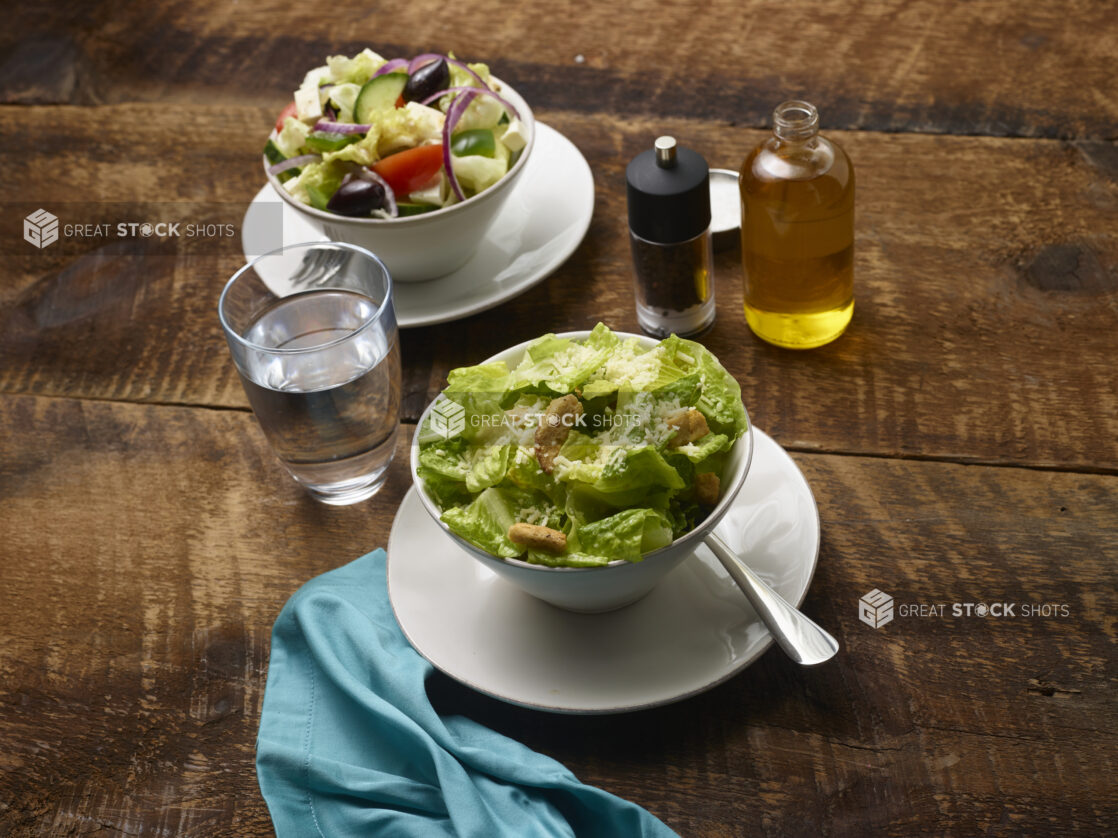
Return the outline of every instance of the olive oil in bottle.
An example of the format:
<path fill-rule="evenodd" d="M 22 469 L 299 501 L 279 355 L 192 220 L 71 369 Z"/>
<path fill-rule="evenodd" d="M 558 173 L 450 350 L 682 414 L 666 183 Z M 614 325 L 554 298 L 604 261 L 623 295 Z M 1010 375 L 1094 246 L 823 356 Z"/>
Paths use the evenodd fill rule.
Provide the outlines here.
<path fill-rule="evenodd" d="M 739 177 L 742 211 L 741 237 L 746 320 L 754 333 L 767 342 L 787 348 L 805 349 L 821 346 L 842 335 L 853 314 L 854 169 L 848 155 L 836 144 L 818 134 L 818 114 L 814 106 L 804 101 L 788 101 L 775 108 L 773 135 L 744 158 Z"/>

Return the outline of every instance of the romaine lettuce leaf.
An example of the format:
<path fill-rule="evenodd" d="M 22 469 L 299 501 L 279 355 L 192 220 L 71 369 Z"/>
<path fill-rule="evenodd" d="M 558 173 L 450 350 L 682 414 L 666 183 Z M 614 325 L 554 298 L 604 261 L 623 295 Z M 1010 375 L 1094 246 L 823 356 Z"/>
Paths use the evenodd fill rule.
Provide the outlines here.
<path fill-rule="evenodd" d="M 451 372 L 445 397 L 463 406 L 465 428 L 450 442 L 424 427 L 419 432 L 421 478 L 444 512 L 444 521 L 463 537 L 494 554 L 555 566 L 596 566 L 620 558 L 632 561 L 691 530 L 706 512 L 693 500 L 693 476 L 701 471 L 722 475 L 728 451 L 748 426 L 737 383 L 702 345 L 672 337 L 647 352 L 636 340 L 622 341 L 601 323 L 581 344 L 552 334 L 531 342 L 521 362 L 510 371 L 503 362 L 459 369 Z M 552 398 L 569 393 L 580 395 L 588 422 L 570 431 L 548 474 L 540 467 L 534 448 L 534 423 L 524 423 L 542 412 Z M 517 521 L 548 525 L 567 534 L 567 551 L 561 555 L 523 549 L 507 540 L 508 527 Z M 704 412 L 712 432 L 688 445 L 670 448 L 669 413 L 690 405 Z"/>
<path fill-rule="evenodd" d="M 715 454 L 729 449 L 731 443 L 729 438 L 724 434 L 709 433 L 700 439 L 671 450 L 674 454 L 684 456 L 691 462 L 696 464 L 704 461 Z"/>
<path fill-rule="evenodd" d="M 474 498 L 466 488 L 465 483 L 422 465 L 417 468 L 417 474 L 424 488 L 441 510 L 469 504 Z"/>
<path fill-rule="evenodd" d="M 676 363 L 698 372 L 702 380 L 701 396 L 695 406 L 703 413 L 711 429 L 726 434 L 735 439 L 744 432 L 748 424 L 745 410 L 742 403 L 740 387 L 735 379 L 725 370 L 712 353 L 699 343 L 683 339 L 674 335 L 662 342 L 663 351 Z"/>
<path fill-rule="evenodd" d="M 481 446 L 472 458 L 465 476 L 465 485 L 470 492 L 475 493 L 502 482 L 505 478 L 517 447 L 510 444 Z"/>
<path fill-rule="evenodd" d="M 667 462 L 659 451 L 652 445 L 634 449 L 622 449 L 624 455 L 612 457 L 591 487 L 601 499 L 618 507 L 637 505 L 640 498 L 660 489 L 678 490 L 685 488 L 685 482 L 676 470 Z"/>
<path fill-rule="evenodd" d="M 626 510 L 578 528 L 578 552 L 604 557 L 608 560 L 623 559 L 630 561 L 640 561 L 643 553 L 665 546 L 672 541 L 672 528 L 664 515 L 656 510 L 639 508 Z"/>
<path fill-rule="evenodd" d="M 547 392 L 558 396 L 572 392 L 586 381 L 606 360 L 614 348 L 620 341 L 604 324 L 598 324 L 585 341 L 581 343 L 551 334 L 539 338 L 528 347 L 520 364 L 512 371 L 510 379 L 510 391 Z"/>
<path fill-rule="evenodd" d="M 473 544 L 497 556 L 514 559 L 522 553 L 524 549 L 510 541 L 507 534 L 510 526 L 517 521 L 516 515 L 520 508 L 508 490 L 499 489 L 490 487 L 481 492 L 467 506 L 447 508 L 440 517 L 453 532 Z"/>

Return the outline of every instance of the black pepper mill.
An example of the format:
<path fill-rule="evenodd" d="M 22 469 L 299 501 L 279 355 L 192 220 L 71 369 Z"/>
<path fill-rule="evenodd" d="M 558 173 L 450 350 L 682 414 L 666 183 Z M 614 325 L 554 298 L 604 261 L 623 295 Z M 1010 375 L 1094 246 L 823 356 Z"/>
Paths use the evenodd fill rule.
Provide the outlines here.
<path fill-rule="evenodd" d="M 627 167 L 627 196 L 631 249 L 635 272 L 636 312 L 641 328 L 651 335 L 662 338 L 674 333 L 681 336 L 694 335 L 712 325 L 715 316 L 709 175 L 709 168 L 704 158 L 693 150 L 678 145 L 673 137 L 663 136 L 656 139 L 654 147 L 637 155 Z"/>

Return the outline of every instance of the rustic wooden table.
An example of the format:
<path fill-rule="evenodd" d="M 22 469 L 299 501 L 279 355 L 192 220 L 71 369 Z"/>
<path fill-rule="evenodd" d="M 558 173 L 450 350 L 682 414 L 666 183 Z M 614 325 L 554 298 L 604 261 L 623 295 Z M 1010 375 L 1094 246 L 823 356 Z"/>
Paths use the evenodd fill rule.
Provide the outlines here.
<path fill-rule="evenodd" d="M 316 505 L 279 470 L 248 407 L 215 318 L 217 293 L 242 260 L 238 236 L 196 243 L 72 236 L 40 251 L 21 239 L 22 216 L 42 206 L 69 222 L 207 217 L 236 224 L 259 186 L 261 137 L 307 66 L 369 45 L 388 56 L 440 49 L 488 61 L 589 159 L 598 198 L 588 236 L 570 260 L 542 285 L 494 310 L 446 325 L 405 331 L 404 449 L 418 415 L 452 369 L 549 329 L 587 328 L 599 319 L 635 331 L 625 220 L 623 165 L 658 133 L 672 133 L 720 167 L 736 168 L 779 100 L 797 94 L 819 105 L 824 131 L 844 145 L 857 165 L 857 314 L 843 339 L 812 353 L 781 352 L 754 339 L 744 324 L 737 254 L 717 256 L 718 323 L 704 340 L 738 378 L 755 422 L 791 452 L 815 491 L 822 519 L 822 555 L 804 609 L 843 643 L 836 661 L 801 670 L 775 649 L 725 685 L 675 705 L 618 717 L 563 717 L 512 708 L 437 676 L 439 700 L 566 763 L 580 778 L 644 805 L 683 835 L 1103 835 L 1118 832 L 1115 587 L 1118 552 L 1118 98 L 1118 30 L 1110 3 L 904 2 L 577 4 L 410 3 L 376 7 L 203 2 L 12 4 L 0 42 L 0 154 L 4 201 L 0 298 L 0 835 L 270 835 L 252 761 L 273 622 L 285 599 L 306 580 L 383 544 L 409 478 L 403 455 L 376 500 L 343 510 Z M 1006 602 L 1067 605 L 1066 617 L 900 618 L 877 630 L 858 622 L 858 597 L 878 586 L 903 603 Z"/>

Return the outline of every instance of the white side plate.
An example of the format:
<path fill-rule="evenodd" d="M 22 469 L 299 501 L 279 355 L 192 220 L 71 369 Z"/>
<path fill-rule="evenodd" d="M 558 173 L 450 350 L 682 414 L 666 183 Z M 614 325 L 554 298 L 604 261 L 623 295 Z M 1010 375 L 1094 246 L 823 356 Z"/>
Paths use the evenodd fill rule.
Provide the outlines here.
<path fill-rule="evenodd" d="M 487 695 L 534 709 L 573 713 L 610 713 L 630 711 L 670 703 L 707 690 L 746 668 L 774 642 L 740 590 L 705 546 L 668 575 L 647 597 L 628 607 L 604 614 L 582 615 L 555 608 L 504 582 L 449 539 L 428 516 L 412 487 L 401 503 L 389 537 L 387 578 L 391 603 L 405 635 L 420 654 L 449 676 Z M 806 595 L 818 558 L 820 531 L 818 512 L 810 487 L 792 459 L 774 440 L 755 428 L 755 455 L 745 484 L 716 533 L 789 602 L 799 605 Z"/>
<path fill-rule="evenodd" d="M 573 143 L 552 127 L 537 121 L 537 146 L 517 184 L 476 253 L 462 268 L 442 278 L 420 283 L 395 283 L 395 307 L 400 327 L 418 327 L 451 321 L 484 311 L 528 290 L 551 274 L 575 251 L 588 229 L 594 206 L 594 182 L 588 163 Z M 324 239 L 323 234 L 280 200 L 269 183 L 264 185 L 247 209 L 242 228 L 242 247 L 247 259 L 280 246 Z M 276 230 L 277 224 L 282 224 L 282 241 Z"/>

